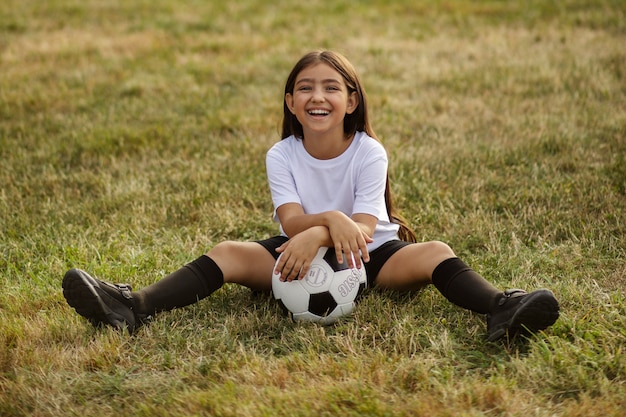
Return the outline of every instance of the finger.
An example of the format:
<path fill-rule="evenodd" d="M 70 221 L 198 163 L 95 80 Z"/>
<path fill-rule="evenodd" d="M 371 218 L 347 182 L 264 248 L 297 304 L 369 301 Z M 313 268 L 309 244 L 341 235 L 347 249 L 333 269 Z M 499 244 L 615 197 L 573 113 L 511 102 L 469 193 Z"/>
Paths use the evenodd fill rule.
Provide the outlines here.
<path fill-rule="evenodd" d="M 279 257 L 274 270 L 274 274 L 279 275 L 281 275 L 281 273 L 284 268 L 286 258 L 283 254 L 283 256 Z"/>
<path fill-rule="evenodd" d="M 281 253 L 286 249 L 289 243 L 289 241 L 288 241 L 284 243 L 274 250 L 277 251 L 275 252 Z"/>
<path fill-rule="evenodd" d="M 354 252 L 350 252 L 349 257 L 350 261 L 348 263 L 348 267 L 351 269 L 360 269 L 361 267 L 361 262 L 360 257 L 358 253 L 357 252 L 356 256 Z"/>
<path fill-rule="evenodd" d="M 337 261 L 340 265 L 343 264 L 343 253 L 341 245 L 337 246 L 335 246 L 335 252 L 337 260 Z"/>
<path fill-rule="evenodd" d="M 280 275 L 280 281 L 285 282 L 289 282 L 293 280 L 293 279 L 291 276 L 291 269 L 286 268 L 284 269 L 283 269 Z"/>
<path fill-rule="evenodd" d="M 297 278 L 300 271 L 300 265 L 298 259 L 294 256 L 290 256 L 286 262 L 284 266 L 281 271 L 281 280 L 290 282 Z"/>
<path fill-rule="evenodd" d="M 352 265 L 349 267 L 354 268 L 361 269 L 361 264 L 360 245 L 355 245 L 352 250 L 351 255 L 351 261 Z"/>
<path fill-rule="evenodd" d="M 362 238 L 358 238 L 355 240 L 350 242 L 349 248 L 349 252 L 346 252 L 346 256 L 348 256 L 348 265 L 351 269 L 355 267 L 359 269 L 361 268 L 361 248 L 366 246 L 365 240 Z"/>
<path fill-rule="evenodd" d="M 361 269 L 362 265 L 362 263 L 359 249 L 358 249 L 352 253 L 352 255 L 354 260 L 355 266 L 357 269 Z"/>
<path fill-rule="evenodd" d="M 287 280 L 291 271 L 293 267 L 293 262 L 290 258 L 283 254 L 280 258 L 275 269 L 275 273 L 280 276 L 280 280 L 283 281 Z"/>
<path fill-rule="evenodd" d="M 294 264 L 294 266 L 289 273 L 287 280 L 289 282 L 299 279 L 299 276 L 301 269 L 299 266 L 295 266 Z"/>
<path fill-rule="evenodd" d="M 370 257 L 367 245 L 366 245 L 361 248 L 361 255 L 363 262 L 367 263 L 370 261 Z"/>
<path fill-rule="evenodd" d="M 285 272 L 284 276 L 284 278 L 282 274 L 281 276 L 281 280 L 284 282 L 289 282 L 293 281 L 293 278 L 291 276 L 291 271 L 288 272 Z"/>
<path fill-rule="evenodd" d="M 361 256 L 364 262 L 369 262 L 370 260 L 368 247 L 367 245 L 371 243 L 373 243 L 374 240 L 369 235 L 364 232 L 363 231 L 361 238 L 363 239 L 359 241 L 359 247 L 361 252 Z"/>
<path fill-rule="evenodd" d="M 306 264 L 305 262 L 301 268 L 298 276 L 298 280 L 304 279 L 306 276 L 310 268 L 310 264 Z"/>
<path fill-rule="evenodd" d="M 348 245 L 349 246 L 344 246 L 344 255 L 346 259 L 347 264 L 350 269 L 354 268 L 354 259 L 352 247 Z"/>
<path fill-rule="evenodd" d="M 364 240 L 359 246 L 360 256 L 358 257 L 362 258 L 363 262 L 369 262 L 370 258 L 369 257 L 369 253 L 367 245 L 367 242 Z"/>

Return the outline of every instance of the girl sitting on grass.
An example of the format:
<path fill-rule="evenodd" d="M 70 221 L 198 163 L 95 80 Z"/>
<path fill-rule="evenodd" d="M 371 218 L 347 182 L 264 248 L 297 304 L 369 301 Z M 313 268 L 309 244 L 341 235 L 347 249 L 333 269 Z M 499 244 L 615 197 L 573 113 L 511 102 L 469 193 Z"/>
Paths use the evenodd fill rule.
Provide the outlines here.
<path fill-rule="evenodd" d="M 345 256 L 351 267 L 360 267 L 362 258 L 370 286 L 403 291 L 415 290 L 431 283 L 453 304 L 487 316 L 487 340 L 492 341 L 522 332 L 543 330 L 555 322 L 559 314 L 559 305 L 552 292 L 543 288 L 529 293 L 519 289 L 500 291 L 459 259 L 448 245 L 440 241 L 416 242 L 415 234 L 394 210 L 388 182 L 388 161 L 386 152 L 370 125 L 365 91 L 353 66 L 340 54 L 330 51 L 316 51 L 304 55 L 292 69 L 285 86 L 282 137 L 266 154 L 266 167 L 274 209 L 274 219 L 280 223 L 280 235 L 268 239 L 250 242 L 223 241 L 206 253 L 157 282 L 135 292 L 128 284 L 112 284 L 96 279 L 80 269 L 69 269 L 63 280 L 63 293 L 69 305 L 96 326 L 104 324 L 132 332 L 156 313 L 190 305 L 210 295 L 225 283 L 235 283 L 257 290 L 270 290 L 273 270 L 284 280 L 303 279 L 320 246 L 333 247 L 339 263 Z"/>

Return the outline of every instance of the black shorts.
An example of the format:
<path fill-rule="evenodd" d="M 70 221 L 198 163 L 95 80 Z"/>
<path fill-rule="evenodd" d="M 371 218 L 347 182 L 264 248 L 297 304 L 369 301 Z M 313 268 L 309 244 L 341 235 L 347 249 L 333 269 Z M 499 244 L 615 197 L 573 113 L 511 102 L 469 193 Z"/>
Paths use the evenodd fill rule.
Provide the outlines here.
<path fill-rule="evenodd" d="M 378 274 L 387 260 L 399 250 L 412 243 L 399 240 L 392 240 L 387 242 L 386 242 L 371 252 L 370 253 L 370 261 L 364 264 L 366 269 L 368 284 L 369 287 L 373 287 Z M 262 240 L 256 241 L 269 251 L 268 252 L 277 260 L 280 254 L 274 250 L 289 240 L 288 238 L 283 236 L 277 236 Z"/>

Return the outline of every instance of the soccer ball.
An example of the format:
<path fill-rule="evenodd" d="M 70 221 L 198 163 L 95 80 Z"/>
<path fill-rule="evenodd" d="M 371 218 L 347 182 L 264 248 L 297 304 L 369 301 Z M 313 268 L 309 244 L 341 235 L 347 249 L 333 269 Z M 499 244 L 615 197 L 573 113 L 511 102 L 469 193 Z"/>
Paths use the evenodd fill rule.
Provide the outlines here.
<path fill-rule="evenodd" d="M 321 247 L 312 262 L 309 271 L 303 279 L 283 282 L 275 272 L 272 277 L 272 289 L 274 297 L 285 313 L 295 321 L 310 321 L 325 325 L 333 324 L 341 317 L 352 313 L 358 297 L 367 285 L 366 271 L 364 267 L 350 269 L 344 255 L 344 263 L 338 264 L 334 248 Z"/>

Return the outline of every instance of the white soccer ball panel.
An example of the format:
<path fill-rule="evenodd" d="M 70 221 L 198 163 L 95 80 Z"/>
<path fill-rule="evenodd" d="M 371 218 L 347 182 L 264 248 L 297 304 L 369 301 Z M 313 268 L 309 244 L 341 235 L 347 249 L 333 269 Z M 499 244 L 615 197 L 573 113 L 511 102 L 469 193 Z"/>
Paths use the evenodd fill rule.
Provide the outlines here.
<path fill-rule="evenodd" d="M 310 312 L 306 311 L 304 312 L 296 313 L 292 313 L 292 319 L 297 322 L 312 322 L 322 324 L 323 317 L 318 316 Z"/>
<path fill-rule="evenodd" d="M 281 299 L 284 297 L 286 288 L 280 280 L 280 275 L 276 274 L 273 271 L 272 276 L 272 292 L 274 296 L 275 299 Z"/>
<path fill-rule="evenodd" d="M 350 303 L 338 305 L 336 309 L 337 312 L 338 310 L 338 314 L 342 315 L 342 316 L 351 314 L 354 310 L 355 304 L 354 302 L 350 302 Z"/>
<path fill-rule="evenodd" d="M 278 287 L 278 292 L 281 296 L 277 296 L 275 290 L 275 298 L 280 299 L 288 310 L 295 314 L 309 310 L 308 309 L 310 295 L 308 291 L 302 286 L 300 281 L 295 280 L 290 282 L 283 282 L 279 281 L 277 286 L 274 286 L 274 288 Z"/>

